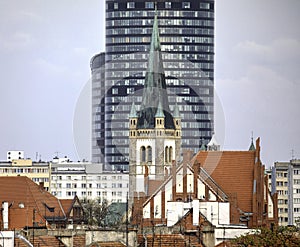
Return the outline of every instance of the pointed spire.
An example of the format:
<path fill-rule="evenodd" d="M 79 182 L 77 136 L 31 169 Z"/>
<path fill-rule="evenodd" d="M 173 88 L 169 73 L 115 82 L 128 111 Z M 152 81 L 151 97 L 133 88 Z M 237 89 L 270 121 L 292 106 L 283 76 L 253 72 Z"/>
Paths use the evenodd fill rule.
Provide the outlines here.
<path fill-rule="evenodd" d="M 201 144 L 200 151 L 206 151 L 206 148 L 203 137 L 201 140 Z"/>
<path fill-rule="evenodd" d="M 255 151 L 256 150 L 253 140 L 253 133 L 252 131 L 251 144 L 249 148 L 249 151 Z"/>
<path fill-rule="evenodd" d="M 148 66 L 145 78 L 141 107 L 140 109 L 137 127 L 140 128 L 155 128 L 155 117 L 158 111 L 162 111 L 165 117 L 165 121 L 164 121 L 166 129 L 175 129 L 173 118 L 170 111 L 167 92 L 166 91 L 166 82 L 164 70 L 159 37 L 158 21 L 157 14 L 157 10 L 156 8 L 154 18 L 152 34 L 148 62 Z"/>
<path fill-rule="evenodd" d="M 165 118 L 165 115 L 162 108 L 162 107 L 160 100 L 158 106 L 157 111 L 155 117 L 158 118 Z"/>
<path fill-rule="evenodd" d="M 137 118 L 138 117 L 136 109 L 134 102 L 132 102 L 131 110 L 129 116 L 129 118 Z"/>

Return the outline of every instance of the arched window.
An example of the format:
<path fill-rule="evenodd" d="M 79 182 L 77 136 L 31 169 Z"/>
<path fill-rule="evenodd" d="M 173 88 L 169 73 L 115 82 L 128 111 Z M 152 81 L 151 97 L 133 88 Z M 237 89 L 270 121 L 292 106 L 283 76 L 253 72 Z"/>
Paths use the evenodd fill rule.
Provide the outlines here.
<path fill-rule="evenodd" d="M 142 146 L 140 150 L 140 156 L 141 162 L 145 162 L 146 160 L 146 150 L 144 146 Z"/>
<path fill-rule="evenodd" d="M 169 160 L 167 161 L 171 162 L 172 160 L 173 149 L 172 146 L 169 148 Z"/>
<path fill-rule="evenodd" d="M 147 148 L 147 161 L 150 162 L 152 161 L 152 148 L 153 147 L 149 146 Z"/>
<path fill-rule="evenodd" d="M 168 153 L 169 149 L 167 145 L 165 148 L 165 162 L 168 162 Z"/>

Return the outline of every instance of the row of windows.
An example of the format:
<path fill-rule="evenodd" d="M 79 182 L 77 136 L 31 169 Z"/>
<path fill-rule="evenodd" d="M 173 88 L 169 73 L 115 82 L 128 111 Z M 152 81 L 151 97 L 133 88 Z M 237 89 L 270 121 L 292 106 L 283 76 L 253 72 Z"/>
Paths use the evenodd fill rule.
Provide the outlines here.
<path fill-rule="evenodd" d="M 182 128 L 212 128 L 212 123 L 210 122 L 195 122 L 191 121 L 189 122 L 182 122 Z"/>
<path fill-rule="evenodd" d="M 213 61 L 215 55 L 207 53 L 190 54 L 186 54 L 186 53 L 182 54 L 166 52 L 161 52 L 162 57 L 165 63 L 166 62 L 177 61 L 177 62 L 189 60 L 193 60 L 195 64 L 195 60 L 210 61 Z M 110 64 L 119 63 L 121 64 L 135 62 L 139 61 L 139 63 L 143 63 L 147 64 L 148 59 L 149 57 L 149 53 L 143 53 L 139 52 L 141 53 L 134 53 L 121 55 L 112 55 L 114 54 L 107 55 L 108 60 L 113 61 L 106 65 L 108 70 L 110 67 L 114 67 Z M 99 83 L 95 83 L 94 82 L 93 87 L 101 87 L 100 82 Z M 173 45 L 174 48 L 177 45 Z"/>
<path fill-rule="evenodd" d="M 277 177 L 287 177 L 287 173 L 285 172 L 277 172 Z"/>
<path fill-rule="evenodd" d="M 187 27 L 191 26 L 198 27 L 213 27 L 214 25 L 214 21 L 210 20 L 192 19 L 158 19 L 158 25 L 161 26 L 178 26 Z M 135 27 L 140 26 L 152 26 L 153 21 L 152 20 L 142 19 L 123 19 L 119 20 L 107 20 L 106 22 L 106 26 L 107 28 L 114 27 L 122 27 L 126 26 L 131 27 L 131 26 Z"/>
<path fill-rule="evenodd" d="M 32 181 L 37 182 L 35 183 L 42 182 L 49 182 L 49 178 L 32 178 Z"/>
<path fill-rule="evenodd" d="M 161 37 L 165 34 L 174 35 L 187 35 L 191 36 L 208 35 L 213 36 L 214 34 L 214 30 L 210 28 L 192 28 L 194 27 L 176 28 L 171 27 L 169 28 L 160 28 L 159 32 Z M 144 27 L 146 28 L 140 27 L 130 27 L 126 28 L 122 27 L 116 28 L 118 27 L 112 27 L 114 28 L 110 28 L 106 29 L 106 36 L 110 36 L 114 35 L 118 36 L 133 35 L 149 35 L 149 37 L 152 33 L 152 28 L 150 27 Z"/>
<path fill-rule="evenodd" d="M 203 137 L 211 137 L 212 135 L 212 131 L 199 131 L 197 134 L 198 136 Z M 183 131 L 183 136 L 187 136 L 194 137 L 196 133 L 195 134 L 195 130 L 189 131 L 188 129 L 187 131 Z M 188 145 L 192 145 L 192 142 L 188 141 L 190 140 L 183 139 L 182 142 L 182 144 Z"/>
<path fill-rule="evenodd" d="M 155 7 L 155 3 L 152 1 L 146 1 L 144 5 L 145 8 L 148 9 L 154 9 Z M 190 9 L 191 7 L 191 3 L 188 1 L 186 1 L 181 3 L 181 7 L 184 9 Z M 209 3 L 201 3 L 198 5 L 200 9 L 210 9 L 210 7 L 211 7 Z M 164 3 L 164 8 L 169 9 L 171 9 L 172 8 L 174 3 L 170 1 L 168 1 Z M 126 4 L 127 9 L 133 9 L 136 7 L 135 2 L 131 1 Z M 119 5 L 118 3 L 114 3 L 113 5 L 113 9 L 115 10 L 119 9 Z M 107 2 L 106 7 L 107 11 L 109 9 L 109 5 Z"/>
<path fill-rule="evenodd" d="M 66 191 L 66 196 L 70 196 L 74 197 L 75 196 L 79 194 L 75 191 Z M 81 196 L 92 196 L 92 191 L 81 191 Z M 123 192 L 111 192 L 111 196 L 116 197 L 116 196 L 118 197 L 122 197 Z M 99 190 L 97 193 L 97 196 L 107 197 L 107 192 L 102 192 L 102 194 Z M 57 196 L 60 197 L 62 196 L 62 192 L 60 191 L 56 192 L 52 192 L 52 194 Z"/>
<path fill-rule="evenodd" d="M 163 17 L 179 17 L 198 18 L 214 18 L 214 12 L 206 11 L 190 11 L 174 10 L 168 11 L 170 10 L 165 10 L 161 11 L 158 11 L 157 14 L 159 19 Z M 106 18 L 126 18 L 147 17 L 151 17 L 152 20 L 154 16 L 154 12 L 150 11 L 141 11 L 137 10 L 139 11 L 121 11 L 107 12 L 106 14 Z"/>
<path fill-rule="evenodd" d="M 294 203 L 296 204 L 300 204 L 300 198 L 294 198 Z"/>
<path fill-rule="evenodd" d="M 161 45 L 161 49 L 162 51 L 171 52 L 194 52 L 198 53 L 199 52 L 208 52 L 206 53 L 214 52 L 214 48 L 213 45 L 204 45 L 194 44 L 190 45 L 182 44 L 183 45 L 175 44 L 177 45 L 171 44 L 163 44 Z M 113 52 L 117 53 L 132 52 L 143 52 L 147 50 L 147 47 L 144 45 L 128 44 L 126 45 L 119 45 L 107 46 L 106 48 L 108 53 L 112 53 Z"/>
<path fill-rule="evenodd" d="M 79 180 L 77 179 L 84 180 L 93 180 L 96 178 L 89 176 L 81 176 L 80 178 L 77 176 L 69 176 L 53 175 L 52 178 L 52 180 Z M 124 176 L 120 176 L 116 175 L 117 176 L 97 176 L 97 180 L 104 180 L 102 181 L 111 180 L 124 180 L 125 178 Z M 91 182 L 88 186 L 91 188 L 92 186 Z M 86 184 L 87 183 L 82 184 L 85 186 Z M 127 180 L 127 175 L 126 178 Z"/>
<path fill-rule="evenodd" d="M 284 199 L 278 199 L 278 204 L 280 205 L 284 204 L 288 204 L 288 200 Z"/>
<path fill-rule="evenodd" d="M 61 189 L 63 188 L 72 189 L 76 189 L 80 188 L 82 189 L 93 188 L 93 185 L 91 184 L 79 184 L 81 185 L 74 183 L 66 183 L 66 186 L 64 186 L 60 183 L 57 183 L 52 185 L 53 188 Z M 109 184 L 105 183 L 97 183 L 94 187 L 98 189 L 113 188 L 128 188 L 128 184 L 116 183 Z M 48 179 L 35 178 L 33 181 L 38 182 L 48 182 Z"/>
<path fill-rule="evenodd" d="M 47 168 L 0 168 L 0 173 L 48 173 L 49 171 L 49 169 Z"/>
<path fill-rule="evenodd" d="M 164 68 L 167 69 L 189 69 L 187 70 L 196 69 L 213 69 L 215 65 L 211 62 L 205 62 L 191 63 L 191 62 L 187 60 L 182 62 L 177 61 L 173 62 L 164 62 Z M 117 63 L 113 63 L 109 64 L 109 69 L 115 69 L 119 70 L 124 69 L 137 69 L 141 70 L 144 69 L 144 71 L 147 67 L 147 64 L 144 62 L 125 62 L 123 63 L 119 62 Z M 143 85 L 144 81 L 145 80 L 141 79 L 139 85 Z M 95 95 L 99 95 L 101 89 L 98 89 L 99 92 L 94 92 Z"/>
<path fill-rule="evenodd" d="M 213 111 L 213 105 L 182 105 L 184 106 L 179 105 L 179 111 L 185 111 L 181 113 L 183 119 L 187 119 L 191 120 L 194 119 L 196 120 L 200 116 L 201 120 L 203 118 L 202 113 L 196 113 L 199 112 L 209 112 Z M 124 118 L 122 119 L 128 119 L 128 113 L 122 114 L 120 114 L 120 111 L 129 111 L 131 107 L 128 105 L 122 105 L 124 106 L 116 105 L 108 105 L 104 108 L 106 112 L 112 112 L 116 111 L 118 112 L 118 116 L 114 118 L 115 120 Z M 125 128 L 128 129 L 128 123 L 123 122 L 123 123 L 116 122 L 110 126 L 113 129 Z M 95 126 L 96 129 L 100 129 L 104 127 L 100 125 L 102 124 L 101 123 L 97 123 Z M 209 96 L 201 99 L 208 101 Z M 193 112 L 193 118 L 191 118 L 191 116 L 189 112 Z M 212 102 L 213 98 L 212 97 L 209 101 Z M 202 114 L 200 115 L 198 116 L 198 114 Z M 182 101 L 177 101 L 180 102 Z"/>
<path fill-rule="evenodd" d="M 288 191 L 286 190 L 277 190 L 279 196 L 280 195 L 288 195 Z"/>

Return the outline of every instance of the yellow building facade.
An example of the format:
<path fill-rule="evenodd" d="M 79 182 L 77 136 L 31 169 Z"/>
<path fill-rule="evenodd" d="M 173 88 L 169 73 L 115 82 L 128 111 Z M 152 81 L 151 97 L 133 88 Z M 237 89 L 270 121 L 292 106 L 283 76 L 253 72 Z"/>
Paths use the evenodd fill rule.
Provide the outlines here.
<path fill-rule="evenodd" d="M 49 162 L 34 162 L 30 159 L 16 159 L 18 160 L 14 160 L 5 162 L 0 162 L 0 176 L 26 176 L 30 178 L 30 179 L 38 184 L 43 184 L 44 188 L 48 191 L 49 189 L 51 173 L 51 163 Z"/>

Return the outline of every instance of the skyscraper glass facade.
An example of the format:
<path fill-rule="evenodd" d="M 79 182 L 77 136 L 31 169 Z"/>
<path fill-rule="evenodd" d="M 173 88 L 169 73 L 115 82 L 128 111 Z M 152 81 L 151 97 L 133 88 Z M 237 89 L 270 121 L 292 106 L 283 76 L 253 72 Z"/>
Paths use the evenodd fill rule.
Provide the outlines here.
<path fill-rule="evenodd" d="M 180 0 L 160 1 L 154 1 L 134 0 L 130 1 L 120 0 L 106 0 L 106 40 L 105 63 L 105 84 L 98 100 L 99 104 L 103 103 L 104 109 L 99 114 L 103 116 L 104 126 L 98 130 L 103 134 L 95 134 L 96 138 L 102 136 L 106 140 L 98 147 L 103 149 L 103 161 L 115 169 L 128 169 L 129 140 L 128 135 L 128 115 L 133 100 L 139 107 L 141 100 L 141 93 L 145 77 L 151 35 L 155 9 L 157 8 L 159 31 L 163 59 L 171 111 L 173 111 L 175 103 L 179 106 L 182 122 L 182 149 L 191 149 L 197 152 L 202 144 L 208 142 L 212 135 L 214 127 L 214 0 L 196 0 L 184 1 Z M 97 156 L 97 146 L 93 146 L 93 160 L 100 160 Z"/>

